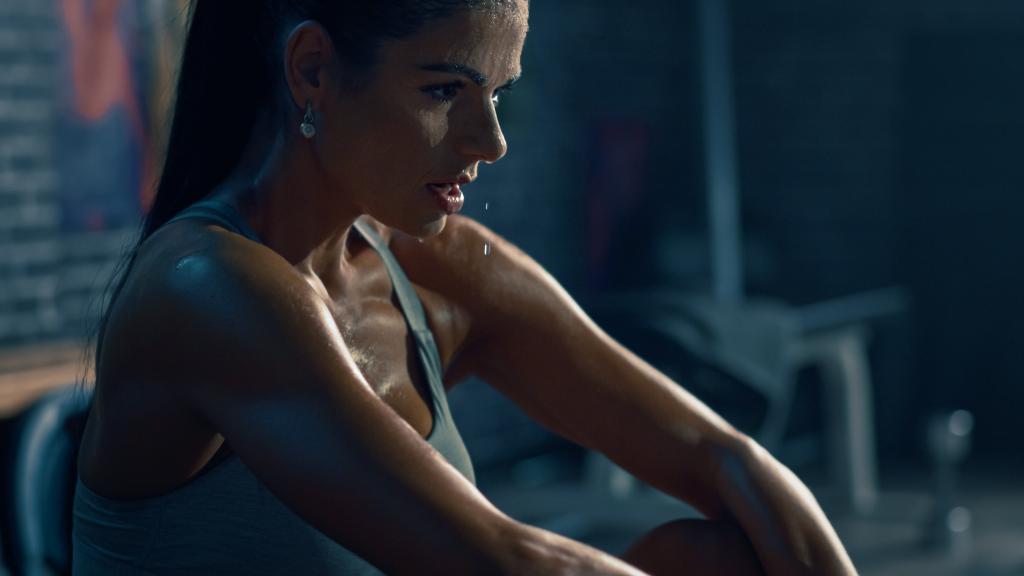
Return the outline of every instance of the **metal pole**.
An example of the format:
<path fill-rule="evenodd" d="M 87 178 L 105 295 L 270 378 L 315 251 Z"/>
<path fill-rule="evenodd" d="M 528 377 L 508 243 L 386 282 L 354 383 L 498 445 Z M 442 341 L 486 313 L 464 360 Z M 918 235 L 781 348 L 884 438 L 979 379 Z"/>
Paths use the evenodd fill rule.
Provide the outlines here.
<path fill-rule="evenodd" d="M 713 293 L 719 301 L 738 302 L 742 299 L 744 282 L 738 182 L 732 74 L 730 48 L 729 0 L 698 0 L 698 31 L 701 54 L 706 165 L 706 176 Z"/>

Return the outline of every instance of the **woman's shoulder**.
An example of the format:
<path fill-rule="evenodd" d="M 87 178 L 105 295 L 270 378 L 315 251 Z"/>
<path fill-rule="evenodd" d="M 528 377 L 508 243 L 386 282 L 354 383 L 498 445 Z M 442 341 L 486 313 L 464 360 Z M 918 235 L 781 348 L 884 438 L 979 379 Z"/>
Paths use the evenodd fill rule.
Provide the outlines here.
<path fill-rule="evenodd" d="M 390 243 L 390 247 L 403 267 L 414 282 L 468 304 L 467 299 L 487 299 L 501 292 L 486 293 L 486 288 L 497 282 L 524 274 L 533 274 L 540 271 L 539 265 L 512 243 L 484 224 L 467 216 L 455 215 L 449 217 L 445 229 L 437 236 L 420 242 L 415 238 L 395 233 Z"/>
<path fill-rule="evenodd" d="M 180 268 L 181 261 L 196 256 L 214 259 L 226 265 L 232 265 L 251 260 L 265 261 L 275 256 L 283 262 L 279 255 L 263 245 L 235 232 L 227 230 L 219 224 L 200 219 L 187 218 L 167 223 L 159 228 L 139 246 L 133 269 L 149 272 Z"/>
<path fill-rule="evenodd" d="M 178 353 L 201 353 L 231 325 L 231 337 L 236 344 L 255 336 L 256 325 L 269 315 L 286 316 L 288 307 L 314 308 L 317 302 L 316 293 L 280 255 L 265 247 L 238 235 L 199 222 L 179 221 L 161 229 L 139 247 L 134 263 L 128 271 L 121 291 L 111 309 L 105 340 L 118 340 L 156 351 L 173 349 Z M 168 368 L 160 361 L 150 363 L 158 372 Z"/>
<path fill-rule="evenodd" d="M 493 320 L 502 316 L 494 313 L 514 307 L 510 314 L 526 312 L 516 304 L 522 300 L 510 297 L 510 293 L 519 290 L 535 290 L 536 285 L 545 281 L 546 274 L 540 266 L 517 247 L 484 224 L 469 217 L 457 215 L 449 217 L 445 228 L 438 236 L 422 241 L 396 233 L 390 244 L 391 250 L 412 282 L 429 291 L 429 295 L 444 303 L 443 309 L 449 317 L 454 319 L 457 327 L 454 338 L 462 349 L 468 347 L 472 341 L 498 327 Z"/>

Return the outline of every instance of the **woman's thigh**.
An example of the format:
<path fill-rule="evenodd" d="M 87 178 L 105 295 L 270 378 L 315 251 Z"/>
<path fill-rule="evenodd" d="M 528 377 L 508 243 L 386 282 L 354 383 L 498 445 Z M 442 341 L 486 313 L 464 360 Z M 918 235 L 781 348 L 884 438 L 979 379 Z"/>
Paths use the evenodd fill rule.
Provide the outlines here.
<path fill-rule="evenodd" d="M 662 524 L 644 535 L 633 544 L 621 558 L 653 576 L 686 575 L 744 576 L 764 574 L 751 543 L 739 527 L 734 524 L 698 519 L 683 519 Z"/>

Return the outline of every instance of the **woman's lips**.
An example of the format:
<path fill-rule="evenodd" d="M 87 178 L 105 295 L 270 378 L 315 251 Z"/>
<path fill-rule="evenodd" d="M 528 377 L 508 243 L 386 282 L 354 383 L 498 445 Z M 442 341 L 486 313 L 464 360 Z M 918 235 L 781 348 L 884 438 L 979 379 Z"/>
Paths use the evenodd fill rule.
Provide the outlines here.
<path fill-rule="evenodd" d="M 448 215 L 455 214 L 461 210 L 465 201 L 464 196 L 458 183 L 447 183 L 445 184 L 428 184 L 426 187 L 427 191 L 434 195 L 440 208 Z"/>

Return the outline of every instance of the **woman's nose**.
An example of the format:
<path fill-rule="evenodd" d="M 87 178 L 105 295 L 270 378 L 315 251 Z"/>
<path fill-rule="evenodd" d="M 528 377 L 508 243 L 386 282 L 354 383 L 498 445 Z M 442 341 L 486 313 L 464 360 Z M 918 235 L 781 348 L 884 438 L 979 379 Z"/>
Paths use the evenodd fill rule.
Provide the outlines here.
<path fill-rule="evenodd" d="M 467 120 L 460 142 L 460 152 L 479 161 L 494 163 L 503 157 L 507 151 L 507 145 L 493 104 L 488 103 L 480 112 Z"/>

